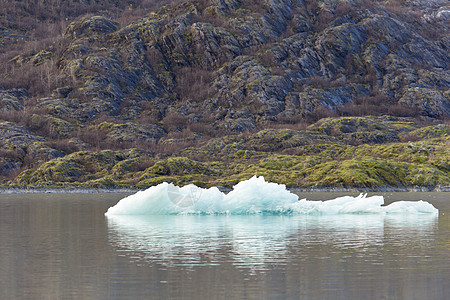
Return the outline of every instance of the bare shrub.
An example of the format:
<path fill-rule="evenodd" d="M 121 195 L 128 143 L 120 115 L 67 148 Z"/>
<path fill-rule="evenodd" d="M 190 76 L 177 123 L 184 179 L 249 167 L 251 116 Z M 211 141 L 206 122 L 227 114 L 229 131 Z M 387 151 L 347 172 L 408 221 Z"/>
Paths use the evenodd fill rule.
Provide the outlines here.
<path fill-rule="evenodd" d="M 280 67 L 276 66 L 275 66 L 271 68 L 271 74 L 277 76 L 284 76 L 286 75 L 286 71 Z"/>
<path fill-rule="evenodd" d="M 247 9 L 254 13 L 263 14 L 266 10 L 266 8 L 263 1 L 255 0 L 247 0 L 245 1 L 241 1 L 241 8 L 243 9 Z"/>
<path fill-rule="evenodd" d="M 14 62 L 7 62 L 3 69 L 6 71 L 0 79 L 0 86 L 6 89 L 17 88 L 24 88 L 33 96 L 44 96 L 49 94 L 56 88 L 64 84 L 66 79 L 64 75 L 58 70 L 55 62 L 51 59 L 45 61 L 38 65 L 28 62 L 23 64 L 19 64 Z"/>
<path fill-rule="evenodd" d="M 294 123 L 287 122 L 271 123 L 265 125 L 264 128 L 281 129 L 290 129 L 299 131 L 304 130 L 308 129 L 307 128 L 310 124 L 305 121 L 302 122 Z"/>
<path fill-rule="evenodd" d="M 403 142 L 414 142 L 422 140 L 422 138 L 416 134 L 412 134 L 411 133 L 404 135 L 403 134 L 400 138 L 400 141 Z"/>
<path fill-rule="evenodd" d="M 317 88 L 327 88 L 330 84 L 330 80 L 324 77 L 320 76 L 312 76 L 308 78 L 310 85 L 311 85 Z"/>
<path fill-rule="evenodd" d="M 186 127 L 189 122 L 188 118 L 185 116 L 175 112 L 169 111 L 166 115 L 162 120 L 165 129 L 169 132 L 176 131 L 180 131 L 184 128 L 186 128 Z"/>
<path fill-rule="evenodd" d="M 155 164 L 155 161 L 145 157 L 144 158 L 131 165 L 130 170 L 130 172 L 138 172 L 143 171 L 151 167 Z"/>
<path fill-rule="evenodd" d="M 1 110 L 0 113 L 0 120 L 16 123 L 20 123 L 23 119 L 23 111 L 5 111 Z"/>
<path fill-rule="evenodd" d="M 0 149 L 0 157 L 8 159 L 15 160 L 20 159 L 22 157 L 20 153 L 18 151 L 10 150 Z"/>
<path fill-rule="evenodd" d="M 311 112 L 310 112 L 307 114 L 305 119 L 306 119 L 308 123 L 314 123 L 323 118 L 333 117 L 337 116 L 336 112 L 334 111 L 333 110 L 321 105 L 319 105 Z"/>
<path fill-rule="evenodd" d="M 382 106 L 372 105 L 367 103 L 357 104 L 352 103 L 348 103 L 344 105 L 344 106 L 336 108 L 337 112 L 338 115 L 343 116 L 359 116 L 372 115 L 376 116 L 377 115 L 381 115 L 386 113 L 386 109 Z"/>
<path fill-rule="evenodd" d="M 198 133 L 203 135 L 207 135 L 209 136 L 214 135 L 214 129 L 210 124 L 202 122 L 194 122 L 188 125 L 188 129 L 193 132 Z"/>
<path fill-rule="evenodd" d="M 356 70 L 356 68 L 354 58 L 352 54 L 347 54 L 344 60 L 344 69 L 345 67 L 344 74 L 346 74 L 348 76 L 354 74 Z"/>
<path fill-rule="evenodd" d="M 171 155 L 180 151 L 186 148 L 191 147 L 195 145 L 195 142 L 191 140 L 182 140 L 184 141 L 180 141 L 171 143 L 158 143 L 155 147 L 155 151 L 158 153 L 162 153 L 167 155 Z"/>
<path fill-rule="evenodd" d="M 390 101 L 386 95 L 380 94 L 377 94 L 369 96 L 361 96 L 356 98 L 352 103 L 348 103 L 342 106 L 336 107 L 336 113 L 341 116 L 348 116 L 381 115 L 388 113 L 388 105 Z"/>
<path fill-rule="evenodd" d="M 195 102 L 203 100 L 209 97 L 213 92 L 213 88 L 210 86 L 213 78 L 211 71 L 206 70 L 196 67 L 181 67 L 176 73 L 176 86 L 175 90 L 181 99 L 185 100 L 189 99 L 195 101 Z"/>
<path fill-rule="evenodd" d="M 348 2 L 344 1 L 338 1 L 335 11 L 337 17 L 342 17 L 348 14 L 355 15 L 353 14 L 357 14 L 357 9 L 351 6 Z"/>
<path fill-rule="evenodd" d="M 304 2 L 306 6 L 307 12 L 310 14 L 315 14 L 318 9 L 319 9 L 318 5 L 318 1 L 314 0 L 304 0 Z"/>
<path fill-rule="evenodd" d="M 401 117 L 415 117 L 419 116 L 421 112 L 419 108 L 418 107 L 410 106 L 404 103 L 398 103 L 396 104 L 391 106 L 388 111 L 389 114 L 394 116 Z"/>
<path fill-rule="evenodd" d="M 361 96 L 356 98 L 355 100 L 355 104 L 360 105 L 364 104 L 373 105 L 382 105 L 390 102 L 390 101 L 389 97 L 383 94 L 374 94 L 376 95 L 365 96 Z"/>
<path fill-rule="evenodd" d="M 275 57 L 272 51 L 270 50 L 266 50 L 263 54 L 259 56 L 259 59 L 261 63 L 265 66 L 274 66 L 275 62 Z"/>
<path fill-rule="evenodd" d="M 85 128 L 80 129 L 77 133 L 77 137 L 86 143 L 90 144 L 98 150 L 105 146 L 105 141 L 107 133 L 107 131 L 105 130 L 100 130 L 98 129 L 94 126 L 90 126 Z"/>
<path fill-rule="evenodd" d="M 160 50 L 154 47 L 150 47 L 146 49 L 146 51 L 145 55 L 147 60 L 155 72 L 160 72 L 164 70 L 164 57 Z"/>
<path fill-rule="evenodd" d="M 70 142 L 70 140 L 66 139 L 53 139 L 55 140 L 50 140 L 46 143 L 52 148 L 58 150 L 65 154 L 69 154 L 78 151 L 82 150 L 78 148 L 75 143 Z"/>
<path fill-rule="evenodd" d="M 322 31 L 328 27 L 333 19 L 334 19 L 334 15 L 330 12 L 326 10 L 320 10 L 317 16 L 317 25 L 315 26 L 315 30 L 318 32 Z"/>

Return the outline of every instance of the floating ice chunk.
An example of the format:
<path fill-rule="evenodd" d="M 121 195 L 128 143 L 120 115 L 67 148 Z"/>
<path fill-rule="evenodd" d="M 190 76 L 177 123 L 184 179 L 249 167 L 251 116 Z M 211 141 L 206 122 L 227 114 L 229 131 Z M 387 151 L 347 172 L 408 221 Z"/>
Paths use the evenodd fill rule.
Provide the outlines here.
<path fill-rule="evenodd" d="M 288 191 L 284 185 L 275 183 L 266 182 L 262 176 L 258 177 L 255 176 L 248 180 L 243 181 L 234 186 L 231 192 L 224 196 L 222 207 L 224 212 L 232 214 L 247 214 L 270 213 L 283 213 L 288 208 L 287 204 L 292 204 L 298 201 L 298 196 Z"/>
<path fill-rule="evenodd" d="M 156 186 L 154 186 L 144 191 L 140 191 L 121 200 L 114 206 L 109 208 L 105 215 L 126 215 L 149 214 L 153 213 L 156 214 L 166 209 L 168 205 L 170 205 L 167 193 L 169 183 L 163 183 Z"/>
<path fill-rule="evenodd" d="M 223 195 L 217 188 L 203 189 L 193 185 L 188 185 L 181 188 L 169 183 L 162 183 L 148 189 L 129 196 L 121 200 L 114 206 L 109 208 L 105 215 L 146 215 L 196 213 L 203 213 L 214 212 L 218 210 L 216 204 L 221 202 Z M 216 201 L 211 201 L 212 198 Z"/>
<path fill-rule="evenodd" d="M 137 215 L 200 214 L 234 214 L 238 215 L 253 214 L 273 214 L 298 215 L 305 214 L 312 215 L 366 214 L 405 213 L 411 214 L 426 213 L 438 214 L 438 210 L 428 203 L 423 201 L 414 202 L 406 201 L 396 202 L 387 206 L 383 206 L 384 200 L 382 196 L 367 197 L 364 193 L 356 197 L 346 196 L 326 201 L 309 201 L 305 199 L 298 201 L 298 196 L 288 191 L 284 185 L 266 182 L 263 177 L 255 177 L 237 184 L 230 193 L 224 194 L 215 187 L 204 189 L 191 184 L 180 188 L 170 183 L 163 183 L 125 198 L 107 211 L 105 215 Z"/>
<path fill-rule="evenodd" d="M 332 200 L 322 201 L 310 201 L 303 199 L 291 205 L 293 212 L 299 214 L 326 214 L 330 215 L 341 214 L 346 214 L 381 213 L 382 211 L 381 205 L 385 202 L 382 196 L 378 196 L 366 197 L 366 194 L 361 194 L 357 197 L 347 196 L 340 197 Z"/>
<path fill-rule="evenodd" d="M 431 204 L 427 202 L 421 200 L 416 202 L 410 201 L 402 201 L 394 202 L 384 207 L 382 207 L 384 212 L 389 213 L 408 213 L 412 214 L 425 213 L 432 213 L 437 214 L 438 210 Z"/>

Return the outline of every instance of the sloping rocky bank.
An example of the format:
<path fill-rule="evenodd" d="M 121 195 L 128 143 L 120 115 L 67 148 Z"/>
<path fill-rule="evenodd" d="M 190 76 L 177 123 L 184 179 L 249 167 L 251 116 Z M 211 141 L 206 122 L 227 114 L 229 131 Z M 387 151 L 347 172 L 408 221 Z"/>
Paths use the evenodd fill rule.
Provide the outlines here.
<path fill-rule="evenodd" d="M 265 176 L 268 180 L 285 184 L 290 188 L 313 189 L 409 189 L 442 190 L 450 186 L 448 123 L 450 114 L 449 31 L 448 5 L 444 1 L 284 0 L 191 0 L 175 1 L 127 22 L 114 18 L 112 11 L 103 10 L 71 20 L 60 35 L 49 43 L 30 42 L 34 49 L 1 56 L 3 72 L 0 81 L 0 182 L 6 187 L 139 189 L 166 181 L 182 184 L 229 187 L 256 174 Z M 17 28 L 0 30 L 1 47 L 19 42 Z M 133 7 L 122 4 L 114 7 L 114 12 L 125 7 L 132 13 Z"/>

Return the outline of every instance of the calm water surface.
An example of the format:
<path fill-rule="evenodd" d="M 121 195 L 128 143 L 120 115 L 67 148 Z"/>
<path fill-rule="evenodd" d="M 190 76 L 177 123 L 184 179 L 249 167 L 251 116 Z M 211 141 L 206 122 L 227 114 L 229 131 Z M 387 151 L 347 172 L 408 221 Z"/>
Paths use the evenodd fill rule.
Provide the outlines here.
<path fill-rule="evenodd" d="M 450 292 L 450 193 L 389 193 L 384 195 L 388 202 L 396 200 L 427 200 L 440 210 L 439 216 L 420 215 L 412 216 L 348 215 L 334 216 L 183 216 L 105 217 L 103 213 L 126 194 L 48 194 L 0 195 L 0 299 L 448 299 Z M 332 199 L 343 194 L 331 193 L 301 194 L 311 200 Z"/>

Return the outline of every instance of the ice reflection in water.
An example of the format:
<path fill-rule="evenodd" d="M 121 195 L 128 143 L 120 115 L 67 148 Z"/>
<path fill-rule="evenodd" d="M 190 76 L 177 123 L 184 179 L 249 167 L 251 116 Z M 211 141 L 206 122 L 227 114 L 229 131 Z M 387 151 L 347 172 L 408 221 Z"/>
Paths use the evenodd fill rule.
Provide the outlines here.
<path fill-rule="evenodd" d="M 425 240 L 434 230 L 438 217 L 432 214 L 412 215 L 351 215 L 313 216 L 156 216 L 108 216 L 109 241 L 121 254 L 139 262 L 156 263 L 166 266 L 183 266 L 190 267 L 210 265 L 218 265 L 229 262 L 238 267 L 243 267 L 254 271 L 268 269 L 272 264 L 287 265 L 290 251 L 303 252 L 305 256 L 320 255 L 320 248 L 324 245 L 337 249 L 352 250 L 352 257 L 366 256 L 370 260 L 369 252 L 386 242 L 386 230 L 391 235 L 402 235 L 395 240 L 403 242 L 403 246 Z M 341 259 L 346 259 L 344 255 Z"/>

